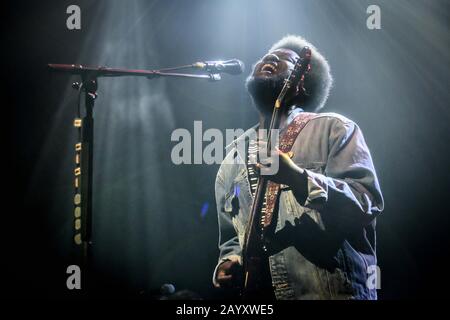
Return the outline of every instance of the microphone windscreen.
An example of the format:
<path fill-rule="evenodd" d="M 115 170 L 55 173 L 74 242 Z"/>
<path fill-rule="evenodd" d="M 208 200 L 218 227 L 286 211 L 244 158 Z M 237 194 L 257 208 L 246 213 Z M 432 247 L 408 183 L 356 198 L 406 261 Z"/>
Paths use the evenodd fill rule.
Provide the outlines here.
<path fill-rule="evenodd" d="M 234 59 L 223 62 L 223 66 L 224 65 L 226 71 L 225 72 L 230 74 L 235 75 L 243 73 L 245 69 L 245 66 L 243 62 L 237 59 Z"/>
<path fill-rule="evenodd" d="M 164 295 L 169 295 L 174 293 L 175 291 L 175 286 L 172 284 L 163 284 L 160 289 L 161 294 Z"/>

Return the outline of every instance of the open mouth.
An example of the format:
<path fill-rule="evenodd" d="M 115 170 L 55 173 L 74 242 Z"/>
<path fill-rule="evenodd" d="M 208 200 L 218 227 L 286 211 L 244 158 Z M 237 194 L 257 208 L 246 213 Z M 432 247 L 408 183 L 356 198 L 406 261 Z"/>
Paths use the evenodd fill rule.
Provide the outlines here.
<path fill-rule="evenodd" d="M 261 68 L 260 71 L 263 72 L 269 73 L 271 74 L 276 72 L 276 69 L 274 65 L 270 64 L 266 63 L 268 64 L 264 64 Z"/>

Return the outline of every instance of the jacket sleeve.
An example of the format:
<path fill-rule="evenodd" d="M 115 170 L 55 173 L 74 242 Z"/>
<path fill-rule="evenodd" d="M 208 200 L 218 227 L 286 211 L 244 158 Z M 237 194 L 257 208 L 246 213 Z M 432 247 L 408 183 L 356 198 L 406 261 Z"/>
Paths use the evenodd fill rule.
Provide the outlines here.
<path fill-rule="evenodd" d="M 331 126 L 329 137 L 329 152 L 324 174 L 317 173 L 306 169 L 305 173 L 307 177 L 307 193 L 296 197 L 300 204 L 320 212 L 325 224 L 330 224 L 337 229 L 344 230 L 367 225 L 383 210 L 384 203 L 380 188 L 371 156 L 361 131 L 357 125 L 352 122 L 345 122 L 338 120 Z"/>
<path fill-rule="evenodd" d="M 215 193 L 218 216 L 219 234 L 219 241 L 218 245 L 220 253 L 219 256 L 219 260 L 215 268 L 213 275 L 213 282 L 214 286 L 219 287 L 219 285 L 216 280 L 216 275 L 218 267 L 220 264 L 228 260 L 241 262 L 241 255 L 242 251 L 239 242 L 238 237 L 234 228 L 231 217 L 231 198 L 234 194 L 227 193 L 222 175 L 222 170 L 219 169 L 215 185 Z"/>

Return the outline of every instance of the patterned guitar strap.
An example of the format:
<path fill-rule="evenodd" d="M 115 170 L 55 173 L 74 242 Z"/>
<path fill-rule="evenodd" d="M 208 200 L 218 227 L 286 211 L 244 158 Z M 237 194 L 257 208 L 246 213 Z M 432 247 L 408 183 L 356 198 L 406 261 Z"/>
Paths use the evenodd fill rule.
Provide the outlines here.
<path fill-rule="evenodd" d="M 298 135 L 310 120 L 314 118 L 318 114 L 312 113 L 302 112 L 292 120 L 292 122 L 288 125 L 287 129 L 280 139 L 279 146 L 279 150 L 285 153 L 290 153 L 292 147 Z M 264 229 L 271 225 L 273 215 L 276 203 L 280 189 L 280 184 L 270 181 L 267 182 L 266 199 L 266 204 L 265 213 L 263 209 L 261 220 L 261 224 Z"/>

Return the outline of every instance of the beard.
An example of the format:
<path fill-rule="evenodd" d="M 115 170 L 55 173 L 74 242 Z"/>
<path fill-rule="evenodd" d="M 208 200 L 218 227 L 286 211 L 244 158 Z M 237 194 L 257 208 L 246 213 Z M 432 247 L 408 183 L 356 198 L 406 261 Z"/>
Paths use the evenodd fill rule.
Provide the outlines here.
<path fill-rule="evenodd" d="M 270 114 L 273 112 L 274 104 L 280 92 L 283 87 L 284 81 L 287 75 L 286 73 L 274 75 L 275 76 L 267 77 L 255 76 L 253 72 L 246 80 L 246 86 L 247 90 L 251 96 L 256 106 L 259 111 L 264 114 Z"/>

